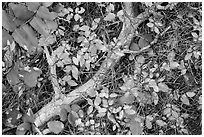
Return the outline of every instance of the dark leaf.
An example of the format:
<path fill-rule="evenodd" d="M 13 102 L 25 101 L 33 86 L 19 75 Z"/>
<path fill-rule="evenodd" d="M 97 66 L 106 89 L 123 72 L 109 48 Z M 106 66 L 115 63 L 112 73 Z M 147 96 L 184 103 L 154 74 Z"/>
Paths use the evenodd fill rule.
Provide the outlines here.
<path fill-rule="evenodd" d="M 17 128 L 16 133 L 16 135 L 25 135 L 26 131 L 28 131 L 31 127 L 32 126 L 28 123 L 24 123 L 20 124 Z"/>
<path fill-rule="evenodd" d="M 22 79 L 27 86 L 30 87 L 35 87 L 37 83 L 37 77 L 39 77 L 41 73 L 42 73 L 40 69 L 34 68 L 25 67 L 25 68 L 19 71 L 20 77 L 21 75 L 20 79 Z"/>
<path fill-rule="evenodd" d="M 16 107 L 14 107 L 7 112 L 6 113 L 7 115 L 6 116 L 7 120 L 6 125 L 10 127 L 15 127 L 15 126 L 20 118 L 21 118 L 22 114 L 20 113 L 19 108 L 15 106 Z"/>
<path fill-rule="evenodd" d="M 27 113 L 25 114 L 24 114 L 23 118 L 23 122 L 28 123 L 33 123 L 35 119 L 34 116 L 32 109 L 29 108 Z"/>

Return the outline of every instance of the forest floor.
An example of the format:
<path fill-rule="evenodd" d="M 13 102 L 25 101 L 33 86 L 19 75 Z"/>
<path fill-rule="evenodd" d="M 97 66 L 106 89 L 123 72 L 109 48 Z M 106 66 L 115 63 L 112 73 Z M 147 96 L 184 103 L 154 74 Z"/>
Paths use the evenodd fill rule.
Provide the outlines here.
<path fill-rule="evenodd" d="M 33 5 L 25 3 L 2 3 L 2 9 L 6 13 L 2 15 L 2 101 L 2 135 L 27 134 L 32 135 L 36 134 L 81 135 L 91 135 L 95 134 L 108 135 L 128 135 L 133 134 L 156 135 L 202 135 L 202 88 L 202 3 L 169 3 L 165 2 L 161 3 L 141 3 L 140 7 L 135 13 L 147 10 L 153 10 L 153 14 L 137 28 L 137 34 L 132 41 L 135 45 L 132 44 L 132 50 L 137 50 L 145 46 L 145 41 L 141 42 L 141 37 L 145 34 L 150 34 L 154 38 L 158 36 L 157 41 L 149 48 L 140 54 L 126 53 L 121 58 L 107 73 L 101 84 L 93 91 L 88 95 L 84 95 L 82 99 L 66 106 L 59 116 L 55 116 L 48 122 L 37 128 L 33 126 L 31 114 L 37 112 L 52 100 L 54 93 L 53 85 L 51 81 L 49 61 L 42 49 L 46 45 L 48 50 L 58 58 L 56 62 L 56 71 L 58 82 L 63 94 L 67 94 L 76 88 L 84 84 L 97 72 L 106 56 L 108 51 L 107 45 L 113 45 L 119 35 L 122 28 L 122 21 L 120 20 L 122 8 L 122 3 L 79 3 L 59 2 L 34 4 L 40 7 L 37 11 Z M 47 34 L 46 27 L 36 27 L 37 18 L 42 18 L 50 31 L 48 43 L 43 36 Z M 24 47 L 22 43 L 30 42 L 32 45 L 35 41 L 36 40 L 40 48 L 33 52 L 33 46 Z M 21 26 L 28 35 L 29 41 L 25 40 L 21 30 L 17 31 Z M 36 19 L 35 23 L 33 18 L 37 13 Z M 13 19 L 14 25 L 12 23 L 9 19 Z M 26 18 L 32 15 L 32 19 Z M 30 28 L 33 30 L 31 34 Z"/>

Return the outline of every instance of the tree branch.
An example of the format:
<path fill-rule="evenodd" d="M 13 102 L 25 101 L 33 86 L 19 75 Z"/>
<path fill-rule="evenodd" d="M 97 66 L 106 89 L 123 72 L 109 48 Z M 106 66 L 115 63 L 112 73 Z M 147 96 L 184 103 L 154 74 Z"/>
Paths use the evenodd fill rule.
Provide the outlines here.
<path fill-rule="evenodd" d="M 118 41 L 115 46 L 114 49 L 109 51 L 107 57 L 106 57 L 97 73 L 87 82 L 81 86 L 71 92 L 67 95 L 63 96 L 59 99 L 58 100 L 54 99 L 46 105 L 34 115 L 35 117 L 35 125 L 38 127 L 45 123 L 47 121 L 52 117 L 58 115 L 59 115 L 61 108 L 59 107 L 63 104 L 69 104 L 73 102 L 74 100 L 79 99 L 82 95 L 83 93 L 87 93 L 95 89 L 96 86 L 100 84 L 103 80 L 107 71 L 112 67 L 120 60 L 121 56 L 116 54 L 117 53 L 113 52 L 125 46 L 129 46 L 134 35 L 135 28 L 137 28 L 139 24 L 141 24 L 149 14 L 145 13 L 143 15 L 139 16 L 132 21 L 133 19 L 129 18 L 131 15 L 131 9 L 127 7 L 129 7 L 131 3 L 125 3 L 124 6 L 125 6 L 124 10 L 126 14 L 125 14 L 123 22 L 123 27 L 120 34 L 118 38 Z M 143 16 L 143 19 L 140 17 Z M 131 23 L 134 22 L 134 24 Z"/>

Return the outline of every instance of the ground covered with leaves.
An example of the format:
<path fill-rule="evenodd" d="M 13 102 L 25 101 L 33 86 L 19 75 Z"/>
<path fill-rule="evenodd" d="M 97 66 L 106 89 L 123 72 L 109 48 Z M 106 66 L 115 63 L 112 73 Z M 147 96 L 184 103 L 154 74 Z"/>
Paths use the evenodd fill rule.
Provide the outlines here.
<path fill-rule="evenodd" d="M 108 52 L 113 49 L 113 45 L 117 43 L 117 39 L 120 34 L 123 25 L 122 18 L 124 14 L 122 3 L 111 3 L 55 2 L 40 2 L 30 3 L 28 2 L 16 3 L 2 3 L 2 131 L 3 135 L 24 134 L 34 135 L 39 134 L 78 135 L 137 135 L 141 134 L 146 135 L 202 135 L 202 72 L 202 3 L 171 3 L 163 2 L 153 3 L 149 2 L 143 3 L 138 2 L 133 4 L 135 17 L 141 13 L 149 10 L 152 14 L 142 23 L 138 26 L 131 44 L 127 49 L 131 51 L 137 51 L 148 46 L 155 39 L 155 43 L 139 54 L 133 53 L 124 53 L 119 61 L 105 75 L 101 84 L 97 86 L 95 90 L 83 95 L 79 100 L 75 101 L 68 105 L 61 105 L 61 110 L 60 115 L 53 117 L 46 123 L 39 127 L 35 127 L 33 115 L 51 101 L 55 93 L 53 92 L 56 87 L 60 87 L 62 94 L 68 94 L 73 90 L 87 82 L 98 71 Z M 52 70 L 52 65 L 56 65 L 56 70 Z M 56 76 L 52 76 L 52 72 L 56 72 Z M 58 80 L 53 82 L 53 78 Z"/>

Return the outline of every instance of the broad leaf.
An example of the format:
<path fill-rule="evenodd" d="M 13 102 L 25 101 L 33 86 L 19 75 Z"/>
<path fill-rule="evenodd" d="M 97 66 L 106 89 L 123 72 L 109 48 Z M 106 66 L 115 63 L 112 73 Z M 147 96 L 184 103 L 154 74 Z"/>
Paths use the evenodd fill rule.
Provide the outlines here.
<path fill-rule="evenodd" d="M 30 53 L 34 51 L 38 45 L 38 41 L 35 35 L 33 30 L 32 29 L 32 28 L 27 25 L 24 25 L 22 28 L 18 29 L 16 29 L 12 35 L 17 43 L 22 47 L 30 52 Z"/>
<path fill-rule="evenodd" d="M 44 23 L 42 19 L 38 17 L 34 17 L 30 22 L 31 26 L 39 33 L 42 35 L 43 35 L 47 38 L 49 34 L 48 28 L 46 24 L 45 25 L 45 21 Z"/>
<path fill-rule="evenodd" d="M 54 134 L 59 134 L 64 128 L 64 124 L 62 122 L 58 121 L 49 121 L 47 124 L 50 131 L 56 133 Z"/>
<path fill-rule="evenodd" d="M 25 68 L 19 71 L 20 76 L 20 80 L 21 78 L 27 86 L 30 87 L 35 87 L 37 83 L 37 79 L 40 75 L 42 73 L 40 69 L 36 68 L 32 68 L 26 67 Z"/>
<path fill-rule="evenodd" d="M 34 12 L 28 10 L 28 9 L 25 5 L 19 4 L 9 3 L 9 8 L 10 6 L 15 16 L 16 17 L 21 20 L 25 21 L 31 18 L 34 14 Z"/>
<path fill-rule="evenodd" d="M 5 10 L 2 10 L 2 25 L 6 30 L 11 31 L 13 32 L 16 28 L 16 25 L 6 12 Z"/>
<path fill-rule="evenodd" d="M 19 74 L 17 67 L 16 66 L 12 69 L 11 69 L 7 75 L 7 79 L 9 83 L 13 86 L 18 84 L 19 83 L 20 83 L 19 77 L 18 73 Z"/>
<path fill-rule="evenodd" d="M 20 119 L 22 115 L 19 110 L 19 108 L 15 106 L 16 107 L 14 107 L 8 111 L 6 113 L 6 118 L 7 120 L 5 124 L 6 126 L 13 127 L 17 124 L 18 120 Z"/>

